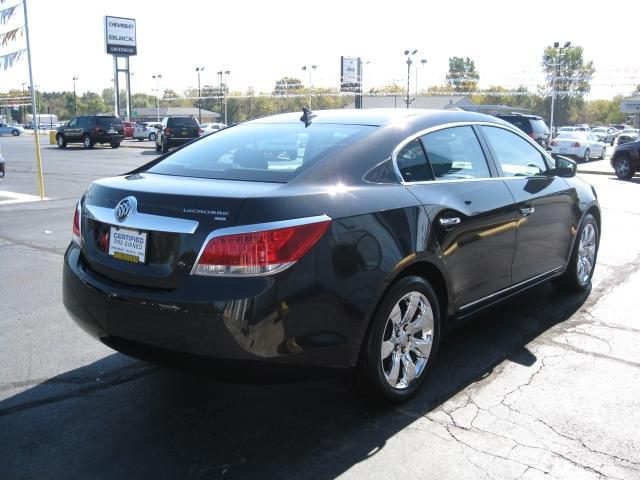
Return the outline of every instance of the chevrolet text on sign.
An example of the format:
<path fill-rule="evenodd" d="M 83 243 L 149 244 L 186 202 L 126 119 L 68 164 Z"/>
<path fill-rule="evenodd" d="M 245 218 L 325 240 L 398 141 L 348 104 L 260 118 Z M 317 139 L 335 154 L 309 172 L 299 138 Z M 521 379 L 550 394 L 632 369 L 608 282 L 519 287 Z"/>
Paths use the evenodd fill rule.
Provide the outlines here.
<path fill-rule="evenodd" d="M 136 21 L 133 19 L 117 17 L 105 16 L 105 32 L 106 50 L 108 54 L 123 55 L 137 55 L 136 30 Z"/>

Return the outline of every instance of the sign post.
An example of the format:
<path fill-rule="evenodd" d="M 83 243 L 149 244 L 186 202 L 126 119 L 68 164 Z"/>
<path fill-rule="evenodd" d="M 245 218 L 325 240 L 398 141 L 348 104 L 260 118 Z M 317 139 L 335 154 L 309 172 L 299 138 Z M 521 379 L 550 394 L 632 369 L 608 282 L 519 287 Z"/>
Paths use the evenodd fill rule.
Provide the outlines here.
<path fill-rule="evenodd" d="M 362 63 L 360 57 L 349 57 L 341 56 L 341 77 L 340 88 L 342 92 L 355 92 L 355 108 L 359 109 L 362 108 L 362 77 L 361 73 Z"/>
<path fill-rule="evenodd" d="M 105 16 L 105 39 L 106 53 L 113 55 L 114 65 L 114 115 L 119 116 L 120 97 L 119 78 L 119 73 L 124 72 L 126 76 L 126 120 L 131 121 L 131 107 L 130 70 L 129 57 L 137 54 L 136 19 L 109 16 Z M 120 66 L 119 58 L 124 59 L 124 67 Z"/>

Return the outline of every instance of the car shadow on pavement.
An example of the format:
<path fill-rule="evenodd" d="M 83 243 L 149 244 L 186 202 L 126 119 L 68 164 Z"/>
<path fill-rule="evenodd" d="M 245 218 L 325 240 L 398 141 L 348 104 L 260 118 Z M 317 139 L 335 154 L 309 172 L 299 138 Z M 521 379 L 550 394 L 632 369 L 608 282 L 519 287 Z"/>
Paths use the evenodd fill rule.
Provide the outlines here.
<path fill-rule="evenodd" d="M 505 360 L 531 366 L 537 359 L 527 348 L 528 343 L 554 326 L 570 318 L 586 300 L 588 294 L 565 296 L 546 284 L 529 291 L 461 327 L 446 338 L 428 382 L 414 399 L 399 407 L 379 406 L 353 393 L 341 379 L 334 379 L 262 386 L 223 383 L 191 374 L 157 367 L 116 354 L 50 379 L 0 402 L 0 462 L 7 478 L 218 478 L 334 478 L 385 448 L 392 437 L 461 391 L 480 380 L 491 381 L 492 372 Z M 430 437 L 425 435 L 421 441 L 428 442 Z"/>

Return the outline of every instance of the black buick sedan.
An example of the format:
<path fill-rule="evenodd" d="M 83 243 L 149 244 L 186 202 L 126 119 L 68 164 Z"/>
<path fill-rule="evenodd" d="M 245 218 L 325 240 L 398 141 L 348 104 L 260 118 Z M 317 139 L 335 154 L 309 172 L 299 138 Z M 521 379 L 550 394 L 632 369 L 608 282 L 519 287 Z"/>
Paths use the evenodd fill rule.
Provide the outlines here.
<path fill-rule="evenodd" d="M 273 116 L 227 128 L 163 156 L 126 175 L 95 181 L 78 203 L 73 222 L 73 239 L 65 255 L 63 296 L 67 311 L 82 328 L 116 350 L 145 359 L 206 365 L 230 372 L 247 368 L 276 375 L 291 368 L 348 370 L 370 392 L 389 401 L 404 401 L 423 384 L 436 356 L 439 340 L 451 325 L 527 288 L 549 280 L 570 292 L 589 288 L 599 246 L 601 214 L 594 189 L 576 176 L 575 163 L 562 157 L 552 157 L 517 128 L 494 117 L 463 111 L 382 110 L 318 111 Z"/>

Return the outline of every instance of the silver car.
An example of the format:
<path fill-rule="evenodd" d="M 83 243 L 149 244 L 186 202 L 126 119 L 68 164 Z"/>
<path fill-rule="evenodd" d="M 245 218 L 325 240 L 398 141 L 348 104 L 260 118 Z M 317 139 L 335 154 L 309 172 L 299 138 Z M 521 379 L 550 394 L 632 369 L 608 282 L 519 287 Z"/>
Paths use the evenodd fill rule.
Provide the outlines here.
<path fill-rule="evenodd" d="M 0 123 L 0 135 L 10 134 L 14 136 L 17 136 L 25 132 L 23 128 L 16 125 L 12 125 L 4 123 Z"/>
<path fill-rule="evenodd" d="M 133 137 L 139 141 L 148 140 L 154 142 L 161 128 L 161 123 L 148 123 L 142 122 L 140 123 L 136 123 L 134 128 Z"/>

